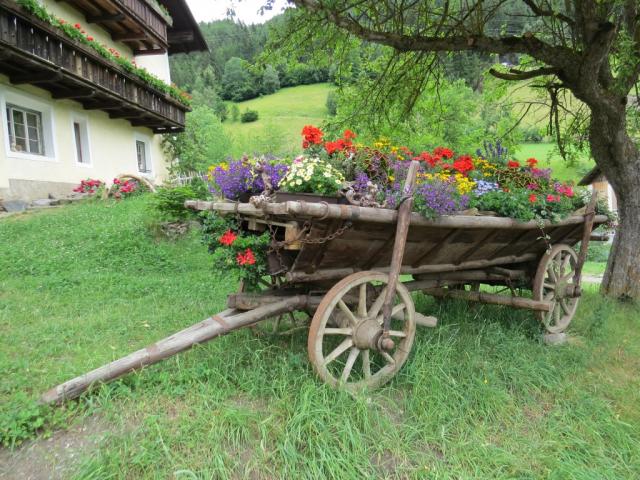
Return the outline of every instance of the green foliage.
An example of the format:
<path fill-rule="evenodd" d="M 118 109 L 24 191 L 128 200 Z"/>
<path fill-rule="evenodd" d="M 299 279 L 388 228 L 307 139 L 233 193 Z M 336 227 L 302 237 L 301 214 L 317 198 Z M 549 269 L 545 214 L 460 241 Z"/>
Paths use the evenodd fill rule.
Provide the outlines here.
<path fill-rule="evenodd" d="M 155 210 L 159 215 L 161 219 L 172 222 L 179 221 L 184 221 L 195 217 L 195 211 L 188 209 L 184 206 L 185 201 L 195 199 L 201 198 L 198 194 L 195 189 L 188 185 L 183 186 L 169 187 L 160 187 L 153 196 L 153 206 Z"/>
<path fill-rule="evenodd" d="M 277 70 L 271 65 L 267 65 L 263 73 L 262 80 L 262 88 L 261 92 L 264 94 L 272 94 L 280 89 L 280 82 Z"/>
<path fill-rule="evenodd" d="M 501 138 L 504 146 L 511 147 L 519 142 L 518 132 L 511 130 L 515 119 L 510 109 L 500 106 L 501 93 L 491 89 L 492 83 L 486 82 L 483 93 L 475 92 L 461 80 L 443 83 L 439 85 L 432 83 L 427 86 L 425 93 L 416 99 L 416 103 L 411 113 L 407 113 L 401 106 L 390 105 L 386 112 L 371 112 L 364 106 L 368 100 L 362 97 L 362 92 L 373 87 L 374 80 L 363 78 L 356 85 L 343 88 L 339 95 L 338 104 L 338 114 L 330 124 L 339 129 L 350 128 L 359 133 L 359 139 L 373 141 L 380 137 L 393 138 L 396 143 L 415 149 L 420 148 L 432 149 L 438 146 L 446 145 L 458 152 L 473 152 L 487 138 Z"/>
<path fill-rule="evenodd" d="M 242 232 L 238 223 L 235 218 L 225 217 L 210 212 L 203 215 L 203 243 L 208 246 L 208 250 L 212 254 L 214 271 L 223 272 L 235 272 L 239 278 L 245 282 L 245 286 L 250 290 L 258 289 L 259 281 L 267 272 L 267 250 L 271 240 L 268 229 L 262 234 Z M 224 244 L 224 235 L 231 235 L 230 244 Z M 241 257 L 250 255 L 250 261 L 244 262 Z"/>
<path fill-rule="evenodd" d="M 238 105 L 234 103 L 231 107 L 231 117 L 234 122 L 236 122 L 239 120 L 239 116 L 240 114 Z"/>
<path fill-rule="evenodd" d="M 230 145 L 230 141 L 225 133 L 220 120 L 216 114 L 207 106 L 198 106 L 187 114 L 185 131 L 178 134 L 168 134 L 163 136 L 163 146 L 169 158 L 173 159 L 170 164 L 170 172 L 176 174 L 187 174 L 206 171 L 209 165 L 219 162 L 228 156 Z"/>
<path fill-rule="evenodd" d="M 247 61 L 237 57 L 232 57 L 225 65 L 221 86 L 221 95 L 224 100 L 240 101 L 255 97 L 259 92 L 257 86 L 259 83 L 250 68 L 250 64 Z"/>
<path fill-rule="evenodd" d="M 258 120 L 259 116 L 258 112 L 255 110 L 251 110 L 247 109 L 241 114 L 240 119 L 241 123 L 247 123 L 254 122 Z"/>
<path fill-rule="evenodd" d="M 335 91 L 334 92 L 333 90 L 328 93 L 326 102 L 326 106 L 329 116 L 334 116 L 337 114 L 338 102 L 338 97 Z"/>
<path fill-rule="evenodd" d="M 587 261 L 594 262 L 607 262 L 611 249 L 611 243 L 605 242 L 597 242 L 593 241 L 589 243 L 587 254 Z"/>

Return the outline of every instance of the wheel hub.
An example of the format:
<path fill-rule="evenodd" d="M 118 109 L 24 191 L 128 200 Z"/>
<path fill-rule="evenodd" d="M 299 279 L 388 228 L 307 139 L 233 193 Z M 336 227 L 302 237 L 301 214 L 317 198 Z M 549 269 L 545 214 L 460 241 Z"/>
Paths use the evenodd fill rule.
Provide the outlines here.
<path fill-rule="evenodd" d="M 353 340 L 356 347 L 362 350 L 365 349 L 377 349 L 377 345 L 378 339 L 382 333 L 382 329 L 376 319 L 364 319 L 358 323 L 353 332 Z"/>

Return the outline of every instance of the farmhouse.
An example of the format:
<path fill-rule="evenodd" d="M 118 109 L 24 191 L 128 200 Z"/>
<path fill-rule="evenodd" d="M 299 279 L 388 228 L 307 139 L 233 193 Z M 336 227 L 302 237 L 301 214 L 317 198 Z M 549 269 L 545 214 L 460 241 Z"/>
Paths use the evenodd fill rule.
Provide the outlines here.
<path fill-rule="evenodd" d="M 0 0 L 0 197 L 30 199 L 66 194 L 81 180 L 89 177 L 108 181 L 120 174 L 137 174 L 157 182 L 167 174 L 159 134 L 183 131 L 188 108 L 188 97 L 171 84 L 168 55 L 207 49 L 206 43 L 187 5 L 185 0 L 69 0 L 62 2 L 51 0 Z"/>

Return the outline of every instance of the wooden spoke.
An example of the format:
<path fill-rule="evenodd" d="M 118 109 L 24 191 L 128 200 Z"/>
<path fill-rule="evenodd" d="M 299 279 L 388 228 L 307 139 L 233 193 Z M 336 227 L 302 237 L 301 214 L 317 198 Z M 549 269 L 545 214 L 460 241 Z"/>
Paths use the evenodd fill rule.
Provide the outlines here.
<path fill-rule="evenodd" d="M 562 260 L 560 271 L 561 275 L 564 276 L 567 267 L 570 267 L 570 263 L 571 257 L 570 255 L 566 255 Z"/>
<path fill-rule="evenodd" d="M 371 377 L 371 368 L 369 354 L 369 350 L 363 350 L 362 353 L 362 366 L 365 379 L 367 379 Z"/>
<path fill-rule="evenodd" d="M 555 290 L 556 286 L 556 284 L 554 283 L 544 282 L 543 284 L 544 288 L 552 290 Z"/>
<path fill-rule="evenodd" d="M 325 328 L 324 331 L 324 335 L 352 335 L 353 331 L 351 328 Z"/>
<path fill-rule="evenodd" d="M 325 366 L 337 358 L 348 349 L 353 346 L 353 341 L 351 338 L 347 338 L 337 347 L 325 358 L 324 363 Z"/>
<path fill-rule="evenodd" d="M 387 289 L 389 278 L 386 273 L 363 271 L 345 277 L 329 290 L 318 306 L 312 320 L 308 340 L 309 359 L 320 378 L 332 386 L 343 388 L 353 392 L 377 388 L 391 379 L 408 358 L 415 336 L 415 307 L 410 293 L 402 283 L 396 284 L 391 315 L 402 316 L 402 322 L 398 321 L 389 332 L 395 346 L 392 351 L 385 351 L 374 354 L 371 348 L 381 330 L 376 324 L 381 312 Z M 345 325 L 332 325 L 337 313 L 339 317 L 347 317 L 344 321 Z M 354 299 L 352 303 L 343 301 L 347 298 Z"/>
<path fill-rule="evenodd" d="M 556 325 L 559 324 L 561 316 L 561 311 L 560 302 L 556 302 L 556 304 L 554 306 L 553 314 L 554 320 Z"/>
<path fill-rule="evenodd" d="M 387 362 L 388 363 L 392 365 L 396 364 L 395 363 L 395 360 L 390 354 L 385 351 L 381 350 L 380 353 Z"/>
<path fill-rule="evenodd" d="M 558 279 L 555 269 L 556 265 L 554 261 L 552 261 L 549 266 L 548 269 L 549 277 L 551 281 L 555 283 Z"/>
<path fill-rule="evenodd" d="M 554 299 L 555 295 L 555 293 L 556 292 L 553 291 L 545 293 L 543 298 L 545 301 L 549 301 Z"/>
<path fill-rule="evenodd" d="M 568 304 L 568 300 L 566 299 L 561 299 L 559 303 L 560 303 L 561 307 L 564 312 L 564 314 L 570 314 L 570 310 Z"/>
<path fill-rule="evenodd" d="M 379 314 L 383 304 L 387 289 L 386 286 L 380 293 L 378 297 L 374 302 L 369 311 L 369 316 L 373 318 L 377 317 Z"/>
<path fill-rule="evenodd" d="M 344 302 L 343 300 L 339 300 L 338 302 L 338 306 L 343 313 L 347 316 L 352 327 L 356 326 L 358 322 L 353 313 L 349 308 Z"/>
<path fill-rule="evenodd" d="M 359 348 L 353 347 L 350 352 L 341 376 L 341 381 L 346 382 L 350 375 L 352 369 L 360 352 Z"/>
<path fill-rule="evenodd" d="M 391 316 L 394 317 L 392 316 L 396 315 L 405 309 L 405 305 L 403 303 L 399 303 L 401 304 L 395 305 L 392 309 Z"/>
<path fill-rule="evenodd" d="M 389 333 L 389 336 L 394 337 L 402 337 L 402 338 L 406 337 L 406 336 L 405 332 L 396 330 L 391 330 L 387 333 Z"/>
<path fill-rule="evenodd" d="M 357 311 L 357 315 L 361 318 L 366 318 L 367 314 L 367 284 L 365 283 L 360 285 L 359 292 L 359 299 Z"/>

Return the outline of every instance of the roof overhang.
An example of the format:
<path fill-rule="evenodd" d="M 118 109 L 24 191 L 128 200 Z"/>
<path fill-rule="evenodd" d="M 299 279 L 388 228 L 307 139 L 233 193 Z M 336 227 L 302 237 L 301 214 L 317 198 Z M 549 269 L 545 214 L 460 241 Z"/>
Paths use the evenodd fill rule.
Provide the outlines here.
<path fill-rule="evenodd" d="M 186 53 L 197 51 L 209 51 L 208 46 L 199 26 L 185 0 L 159 0 L 169 12 L 173 20 L 173 25 L 168 28 L 168 40 L 169 46 L 168 50 L 169 54 Z"/>

